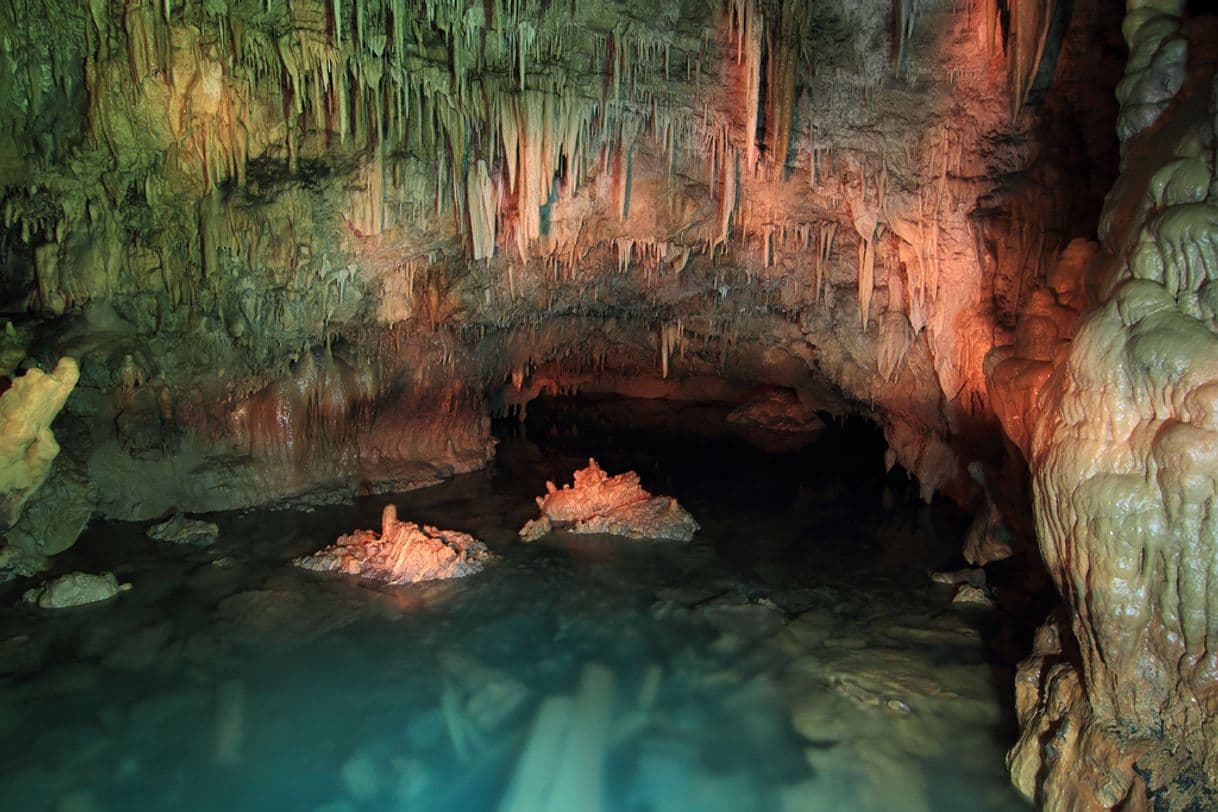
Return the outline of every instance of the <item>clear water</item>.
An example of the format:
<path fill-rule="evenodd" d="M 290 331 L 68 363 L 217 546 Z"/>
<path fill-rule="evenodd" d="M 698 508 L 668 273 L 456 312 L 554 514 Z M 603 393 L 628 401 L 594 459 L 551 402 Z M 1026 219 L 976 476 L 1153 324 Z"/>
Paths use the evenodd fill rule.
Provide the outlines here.
<path fill-rule="evenodd" d="M 219 515 L 222 536 L 215 549 L 175 549 L 144 539 L 142 525 L 99 525 L 60 563 L 63 568 L 111 569 L 135 587 L 109 604 L 52 614 L 17 605 L 11 587 L 0 612 L 0 807 L 15 810 L 290 810 L 340 812 L 355 810 L 1000 810 L 1025 808 L 1008 785 L 1001 759 L 1012 738 L 1008 666 L 994 655 L 995 621 L 984 612 L 951 607 L 949 589 L 929 584 L 925 570 L 951 562 L 965 526 L 949 508 L 920 508 L 884 477 L 875 440 L 838 428 L 802 454 L 765 455 L 734 441 L 644 428 L 613 430 L 591 409 L 569 414 L 561 404 L 531 424 L 530 436 L 505 439 L 495 471 L 394 498 L 402 517 L 473 532 L 500 556 L 486 572 L 462 581 L 393 588 L 295 570 L 287 562 L 357 527 L 377 527 L 383 497 L 307 512 L 263 511 Z M 651 489 L 677 496 L 704 526 L 690 545 L 569 536 L 521 546 L 514 537 L 548 478 L 562 481 L 591 452 L 612 472 L 635 467 Z"/>

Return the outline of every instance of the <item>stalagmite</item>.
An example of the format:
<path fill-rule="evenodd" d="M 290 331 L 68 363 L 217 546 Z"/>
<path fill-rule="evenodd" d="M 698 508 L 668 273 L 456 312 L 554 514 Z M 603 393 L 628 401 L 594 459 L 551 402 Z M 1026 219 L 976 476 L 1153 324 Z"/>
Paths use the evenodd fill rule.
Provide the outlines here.
<path fill-rule="evenodd" d="M 1009 4 L 1010 14 L 1010 28 L 1008 52 L 1008 70 L 1010 86 L 1012 118 L 1016 118 L 1026 104 L 1042 60 L 1054 13 L 1054 0 L 1017 0 Z"/>

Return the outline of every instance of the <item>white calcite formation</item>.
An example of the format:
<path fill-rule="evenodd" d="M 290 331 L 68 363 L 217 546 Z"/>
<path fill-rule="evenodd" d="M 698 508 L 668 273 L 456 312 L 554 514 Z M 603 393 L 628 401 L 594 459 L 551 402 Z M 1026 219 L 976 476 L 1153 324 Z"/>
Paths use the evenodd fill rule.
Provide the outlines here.
<path fill-rule="evenodd" d="M 551 482 L 546 482 L 547 494 L 536 499 L 542 515 L 538 519 L 529 521 L 519 532 L 522 539 L 532 541 L 556 529 L 577 533 L 601 533 L 628 537 L 689 541 L 700 528 L 697 522 L 671 497 L 653 495 L 641 486 L 637 473 L 631 471 L 610 477 L 593 458 L 587 467 L 574 473 L 574 487 L 566 484 L 561 490 Z"/>
<path fill-rule="evenodd" d="M 339 572 L 395 585 L 467 576 L 481 570 L 491 555 L 483 543 L 467 534 L 398 520 L 395 506 L 391 504 L 384 508 L 381 533 L 365 530 L 340 537 L 336 543 L 312 555 L 296 559 L 294 563 L 301 568 L 322 572 Z"/>

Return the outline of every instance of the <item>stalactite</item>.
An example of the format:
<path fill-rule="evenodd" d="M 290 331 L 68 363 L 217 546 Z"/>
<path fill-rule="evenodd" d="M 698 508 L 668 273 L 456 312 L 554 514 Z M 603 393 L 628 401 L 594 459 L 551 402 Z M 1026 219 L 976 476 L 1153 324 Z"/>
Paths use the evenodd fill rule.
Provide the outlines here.
<path fill-rule="evenodd" d="M 904 75 L 910 46 L 915 30 L 919 0 L 895 0 L 894 9 L 896 16 L 897 45 L 896 54 L 896 68 L 898 75 Z"/>
<path fill-rule="evenodd" d="M 766 132 L 769 160 L 781 175 L 789 151 L 795 103 L 796 75 L 799 67 L 800 46 L 807 13 L 806 5 L 801 3 L 784 3 L 779 20 L 767 30 L 767 79 Z"/>
<path fill-rule="evenodd" d="M 1054 11 L 1054 0 L 1009 0 L 1010 29 L 1008 45 L 1008 78 L 1010 87 L 1012 119 L 1017 118 L 1027 101 L 1042 60 Z"/>
<path fill-rule="evenodd" d="M 485 161 L 479 159 L 471 164 L 467 179 L 468 211 L 473 257 L 475 261 L 492 258 L 495 250 L 497 215 L 495 201 L 495 191 Z"/>
<path fill-rule="evenodd" d="M 746 85 L 744 126 L 742 137 L 745 152 L 744 170 L 751 174 L 756 162 L 756 133 L 760 106 L 761 60 L 762 47 L 761 33 L 762 23 L 750 0 L 745 1 L 746 10 L 742 24 L 741 45 L 744 49 L 743 69 L 745 73 Z"/>

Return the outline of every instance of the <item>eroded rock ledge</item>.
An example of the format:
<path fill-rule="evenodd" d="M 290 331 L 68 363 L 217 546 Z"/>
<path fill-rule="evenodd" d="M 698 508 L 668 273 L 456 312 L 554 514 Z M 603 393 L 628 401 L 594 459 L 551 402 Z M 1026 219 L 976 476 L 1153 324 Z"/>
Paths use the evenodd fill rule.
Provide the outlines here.
<path fill-rule="evenodd" d="M 536 499 L 542 515 L 537 519 L 528 521 L 519 533 L 524 542 L 533 541 L 556 529 L 576 533 L 620 535 L 625 537 L 689 541 L 701 526 L 671 497 L 653 495 L 641 486 L 637 473 L 631 471 L 610 477 L 593 458 L 587 467 L 574 473 L 574 487 L 566 485 L 561 489 L 547 481 L 547 495 Z"/>
<path fill-rule="evenodd" d="M 294 563 L 301 568 L 322 572 L 340 572 L 395 585 L 467 576 L 480 571 L 492 555 L 482 542 L 467 534 L 398 520 L 396 506 L 390 504 L 383 509 L 381 534 L 367 529 L 340 537 L 336 543 L 312 555 L 296 559 Z"/>

